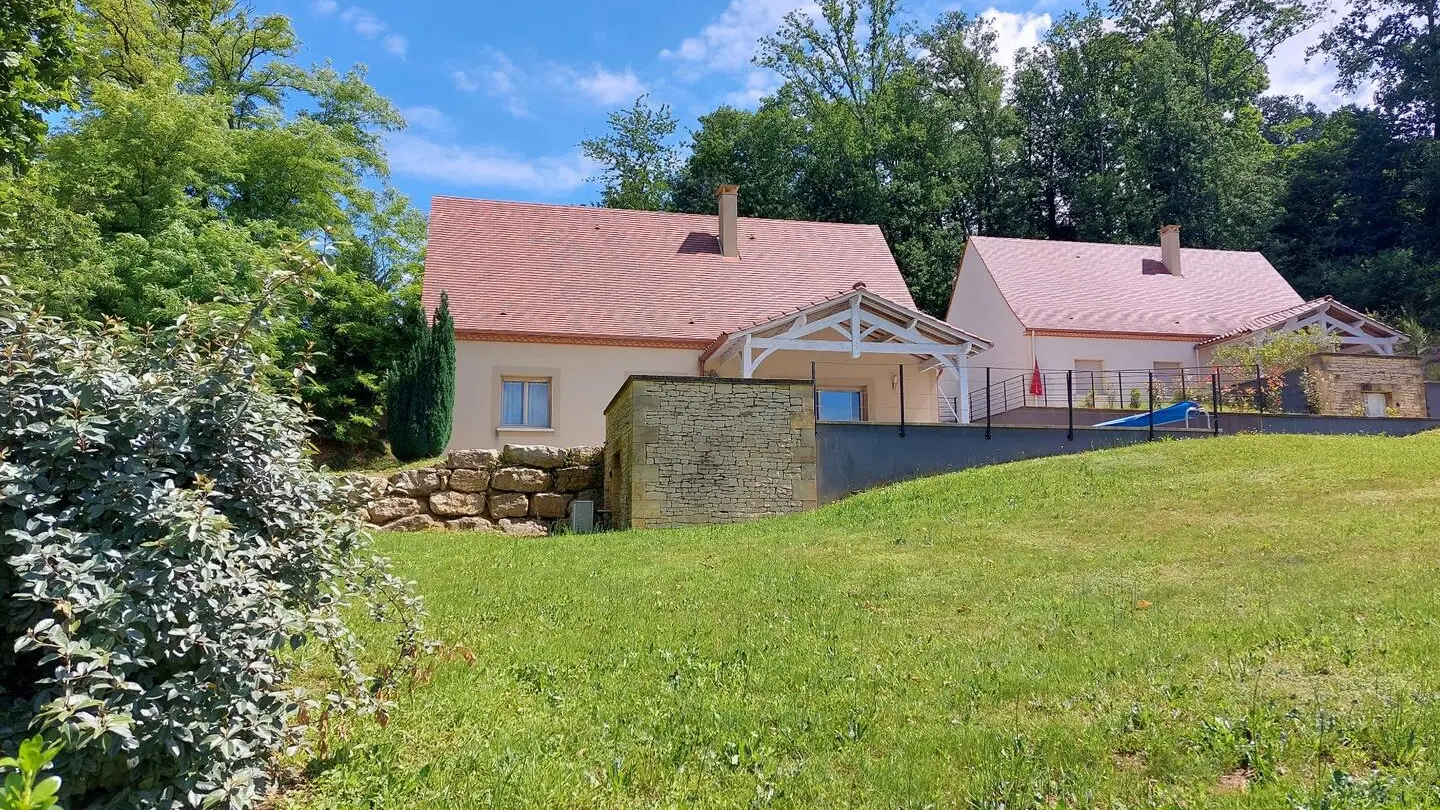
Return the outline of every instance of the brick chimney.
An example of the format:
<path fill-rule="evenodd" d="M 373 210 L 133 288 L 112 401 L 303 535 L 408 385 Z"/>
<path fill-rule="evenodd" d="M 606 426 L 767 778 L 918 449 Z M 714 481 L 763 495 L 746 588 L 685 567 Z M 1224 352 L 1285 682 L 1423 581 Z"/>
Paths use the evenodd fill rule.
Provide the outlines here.
<path fill-rule="evenodd" d="M 719 243 L 722 256 L 727 258 L 736 259 L 740 258 L 737 221 L 738 215 L 738 185 L 722 185 L 717 189 L 719 216 Z"/>
<path fill-rule="evenodd" d="M 1169 274 L 1177 277 L 1182 276 L 1180 240 L 1180 226 L 1171 224 L 1161 227 L 1159 231 L 1161 250 L 1161 259 Z"/>

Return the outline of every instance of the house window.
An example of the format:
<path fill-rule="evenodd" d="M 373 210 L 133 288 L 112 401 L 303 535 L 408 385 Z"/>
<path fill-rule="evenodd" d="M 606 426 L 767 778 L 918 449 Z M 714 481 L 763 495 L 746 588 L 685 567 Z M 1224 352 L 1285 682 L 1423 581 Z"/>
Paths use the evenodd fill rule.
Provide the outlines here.
<path fill-rule="evenodd" d="M 1074 397 L 1077 405 L 1081 407 L 1101 407 L 1111 398 L 1106 395 L 1105 378 L 1103 374 L 1103 361 L 1099 360 L 1075 359 L 1073 374 Z"/>
<path fill-rule="evenodd" d="M 864 389 L 858 388 L 836 389 L 820 389 L 818 393 L 819 403 L 819 421 L 865 421 L 865 402 Z"/>
<path fill-rule="evenodd" d="M 501 427 L 551 428 L 551 387 L 549 379 L 520 378 L 502 378 Z"/>

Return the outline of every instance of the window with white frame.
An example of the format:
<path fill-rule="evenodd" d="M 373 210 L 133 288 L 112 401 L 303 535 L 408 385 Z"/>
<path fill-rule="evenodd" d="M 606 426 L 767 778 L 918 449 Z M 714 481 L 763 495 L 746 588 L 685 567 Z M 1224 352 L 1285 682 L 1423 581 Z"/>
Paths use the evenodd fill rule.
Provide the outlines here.
<path fill-rule="evenodd" d="M 865 393 L 863 388 L 823 388 L 818 391 L 819 408 L 818 419 L 822 421 L 865 421 Z"/>
<path fill-rule="evenodd" d="M 551 381 L 547 378 L 532 378 L 506 377 L 502 378 L 500 427 L 551 428 Z"/>

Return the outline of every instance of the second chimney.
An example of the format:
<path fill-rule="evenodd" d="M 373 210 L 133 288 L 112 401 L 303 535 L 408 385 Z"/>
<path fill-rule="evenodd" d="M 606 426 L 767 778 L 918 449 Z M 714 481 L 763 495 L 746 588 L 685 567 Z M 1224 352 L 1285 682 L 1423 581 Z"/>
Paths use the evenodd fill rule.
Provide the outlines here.
<path fill-rule="evenodd" d="M 722 185 L 717 189 L 719 216 L 719 244 L 722 257 L 735 259 L 739 258 L 738 226 L 738 185 Z"/>
<path fill-rule="evenodd" d="M 1169 274 L 1175 276 L 1182 276 L 1180 240 L 1180 226 L 1171 224 L 1161 227 L 1159 231 L 1161 250 L 1161 260 Z"/>

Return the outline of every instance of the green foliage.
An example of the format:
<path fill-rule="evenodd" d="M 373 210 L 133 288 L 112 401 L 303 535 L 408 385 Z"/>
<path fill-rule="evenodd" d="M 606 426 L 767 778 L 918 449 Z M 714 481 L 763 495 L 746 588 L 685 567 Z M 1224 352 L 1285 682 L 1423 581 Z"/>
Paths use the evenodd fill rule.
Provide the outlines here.
<path fill-rule="evenodd" d="M 601 204 L 607 207 L 641 210 L 665 210 L 669 207 L 676 164 L 676 150 L 668 141 L 675 131 L 676 123 L 668 105 L 650 106 L 642 94 L 630 109 L 610 113 L 607 118 L 610 133 L 581 141 L 580 147 L 585 156 L 600 166 L 600 174 L 589 181 L 602 183 Z"/>
<path fill-rule="evenodd" d="M 451 436 L 454 404 L 455 372 L 455 347 L 454 324 L 448 309 L 448 295 L 443 292 L 431 325 L 421 323 L 413 331 L 408 351 L 391 371 L 388 383 L 386 405 L 387 431 L 393 456 L 403 463 L 437 456 L 445 450 Z"/>
<path fill-rule="evenodd" d="M 449 532 L 381 538 L 400 568 L 420 582 L 439 634 L 465 645 L 475 658 L 440 662 L 428 687 L 402 699 L 387 728 L 366 727 L 348 741 L 291 810 L 410 810 L 417 800 L 449 810 L 507 807 L 698 808 L 1108 808 L 1114 809 L 1435 808 L 1440 801 L 1440 675 L 1433 663 L 1440 645 L 1436 465 L 1440 431 L 1407 438 L 1250 435 L 1177 441 L 987 467 L 881 488 L 806 514 L 737 525 L 571 536 L 553 543 L 517 543 L 503 536 Z"/>
<path fill-rule="evenodd" d="M 81 64 L 75 45 L 78 19 L 74 3 L 67 0 L 6 0 L 0 7 L 0 174 L 23 169 L 36 152 L 47 129 L 44 114 L 57 111 L 75 99 L 75 76 Z"/>
<path fill-rule="evenodd" d="M 1212 353 L 1211 365 L 1224 367 L 1261 368 L 1272 374 L 1305 369 L 1311 356 L 1318 353 L 1335 351 L 1338 347 L 1338 338 L 1319 327 L 1312 326 L 1297 330 L 1268 332 L 1253 340 L 1235 340 L 1220 344 Z"/>
<path fill-rule="evenodd" d="M 286 289 L 309 263 L 291 254 L 292 270 L 266 275 L 251 300 L 189 308 L 172 326 L 138 329 L 117 321 L 94 325 L 46 317 L 6 282 L 0 292 L 0 526 L 0 636 L 8 653 L 0 659 L 0 747 L 13 746 L 26 728 L 66 745 L 56 764 L 67 805 L 121 808 L 252 807 L 271 783 L 270 765 L 282 751 L 311 751 L 344 717 L 379 715 L 422 651 L 419 603 L 368 549 L 366 537 L 348 507 L 349 489 L 315 469 L 307 457 L 307 419 L 298 394 L 304 370 L 279 367 L 250 346 L 266 342 Z M 368 613 L 378 623 L 365 646 L 347 624 Z M 303 662 L 312 692 L 301 690 L 295 671 Z"/>
<path fill-rule="evenodd" d="M 389 185 L 382 136 L 405 125 L 396 108 L 368 85 L 363 67 L 342 72 L 327 64 L 308 68 L 295 64 L 298 45 L 287 17 L 256 14 L 237 0 L 199 3 L 152 0 L 87 0 L 77 41 L 89 66 L 79 108 L 48 141 L 24 178 L 0 182 L 0 271 L 37 294 L 52 313 L 95 319 L 117 316 L 136 326 L 169 324 L 192 303 L 254 292 L 283 245 L 325 235 L 324 249 L 333 259 L 309 296 L 286 292 L 294 318 L 278 327 L 263 347 L 291 362 L 317 351 L 316 376 L 302 393 L 320 421 L 317 442 L 329 457 L 363 457 L 383 450 L 379 381 L 400 352 L 405 326 L 419 319 L 415 289 L 423 268 L 424 218 Z"/>
<path fill-rule="evenodd" d="M 56 800 L 62 781 L 59 776 L 50 776 L 40 780 L 40 773 L 47 768 L 62 749 L 60 744 L 46 745 L 42 737 L 37 736 L 21 741 L 16 758 L 0 757 L 0 773 L 5 773 L 4 783 L 0 787 L 0 810 L 62 810 Z"/>
<path fill-rule="evenodd" d="M 755 63 L 775 71 L 785 83 L 754 112 L 721 108 L 701 118 L 668 204 L 680 211 L 713 212 L 715 185 L 739 183 L 741 214 L 879 224 L 918 305 L 930 314 L 944 314 L 966 238 L 972 234 L 1059 238 L 1152 244 L 1159 224 L 1180 222 L 1187 246 L 1253 249 L 1275 221 L 1285 178 L 1276 169 L 1282 125 L 1267 122 L 1259 106 L 1267 80 L 1263 61 L 1278 44 L 1312 20 L 1306 6 L 1293 0 L 1264 4 L 1217 0 L 1182 6 L 1133 0 L 1105 15 L 1097 8 L 1063 15 L 1038 46 L 1022 54 L 1009 92 L 994 24 L 986 18 L 946 12 L 923 31 L 904 21 L 894 0 L 824 0 L 812 14 L 792 13 L 760 44 Z M 611 190 L 626 176 L 642 188 L 653 184 L 651 168 L 629 170 L 609 159 Z M 627 142 L 628 122 L 613 137 Z"/>

